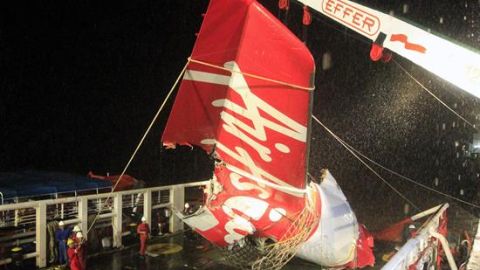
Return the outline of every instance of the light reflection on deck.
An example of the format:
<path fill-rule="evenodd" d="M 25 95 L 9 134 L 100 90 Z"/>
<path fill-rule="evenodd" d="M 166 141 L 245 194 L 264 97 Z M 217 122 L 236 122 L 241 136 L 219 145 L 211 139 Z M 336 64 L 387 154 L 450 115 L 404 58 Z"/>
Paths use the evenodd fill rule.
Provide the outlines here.
<path fill-rule="evenodd" d="M 183 250 L 177 253 L 169 255 L 162 255 L 155 257 L 146 256 L 143 260 L 138 255 L 138 245 L 127 247 L 122 250 L 118 250 L 104 253 L 89 258 L 88 263 L 88 269 L 97 270 L 114 270 L 127 269 L 150 270 L 157 269 L 162 270 L 193 269 L 215 269 L 230 270 L 237 269 L 227 265 L 222 256 L 222 252 L 218 249 L 212 246 L 205 240 L 190 231 L 183 233 L 179 233 L 171 236 L 155 237 L 150 241 L 153 243 L 174 243 L 183 246 Z M 314 270 L 322 269 L 320 266 L 295 258 L 282 269 L 289 270 Z"/>

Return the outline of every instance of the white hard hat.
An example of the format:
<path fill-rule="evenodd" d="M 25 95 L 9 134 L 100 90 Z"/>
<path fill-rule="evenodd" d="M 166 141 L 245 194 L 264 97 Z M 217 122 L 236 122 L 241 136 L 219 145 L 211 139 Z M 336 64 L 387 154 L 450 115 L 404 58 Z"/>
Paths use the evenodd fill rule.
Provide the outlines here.
<path fill-rule="evenodd" d="M 411 229 L 415 229 L 416 228 L 414 224 L 410 224 L 408 228 Z"/>
<path fill-rule="evenodd" d="M 73 232 L 80 232 L 81 230 L 79 226 L 77 225 L 75 225 L 73 229 Z"/>
<path fill-rule="evenodd" d="M 58 224 L 58 226 L 64 226 L 65 225 L 63 221 L 60 221 Z"/>
<path fill-rule="evenodd" d="M 83 238 L 83 236 L 82 232 L 77 232 L 76 235 L 77 238 Z"/>
<path fill-rule="evenodd" d="M 147 219 L 143 216 L 141 219 L 142 222 L 145 222 L 146 220 Z"/>
<path fill-rule="evenodd" d="M 186 204 L 185 202 L 184 208 L 189 208 L 190 206 L 188 202 Z"/>

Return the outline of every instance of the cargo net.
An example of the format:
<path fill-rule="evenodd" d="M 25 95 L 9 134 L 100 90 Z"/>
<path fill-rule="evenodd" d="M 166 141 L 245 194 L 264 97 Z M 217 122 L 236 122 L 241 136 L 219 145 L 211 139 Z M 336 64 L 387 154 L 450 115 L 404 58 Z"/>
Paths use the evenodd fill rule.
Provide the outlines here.
<path fill-rule="evenodd" d="M 294 257 L 300 245 L 308 239 L 319 220 L 315 207 L 315 202 L 306 198 L 306 207 L 292 219 L 289 227 L 279 241 L 275 242 L 269 242 L 270 240 L 248 236 L 229 248 L 224 249 L 227 263 L 240 269 L 265 270 L 273 270 L 280 269 Z"/>
<path fill-rule="evenodd" d="M 262 248 L 264 245 L 258 238 L 254 238 L 251 236 L 247 236 L 233 245 L 222 249 L 224 254 L 224 258 L 227 264 L 236 268 L 246 270 L 252 268 L 252 263 L 256 261 L 263 256 Z"/>

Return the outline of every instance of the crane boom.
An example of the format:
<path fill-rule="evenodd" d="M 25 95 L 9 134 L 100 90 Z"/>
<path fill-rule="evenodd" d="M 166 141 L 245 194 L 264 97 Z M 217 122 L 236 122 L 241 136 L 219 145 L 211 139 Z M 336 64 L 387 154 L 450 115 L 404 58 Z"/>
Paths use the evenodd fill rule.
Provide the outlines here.
<path fill-rule="evenodd" d="M 302 3 L 371 40 L 377 46 L 388 49 L 400 55 L 476 97 L 480 97 L 480 54 L 453 43 L 387 14 L 347 0 L 297 0 Z"/>

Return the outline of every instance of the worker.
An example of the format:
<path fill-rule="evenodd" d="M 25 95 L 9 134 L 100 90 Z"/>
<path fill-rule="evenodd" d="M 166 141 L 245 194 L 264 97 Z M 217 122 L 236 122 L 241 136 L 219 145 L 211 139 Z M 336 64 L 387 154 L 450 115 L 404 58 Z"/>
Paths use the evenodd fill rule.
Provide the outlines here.
<path fill-rule="evenodd" d="M 82 232 L 77 232 L 76 235 L 77 240 L 76 243 L 76 253 L 78 257 L 79 265 L 80 268 L 78 269 L 85 270 L 86 268 L 86 241 L 83 237 L 83 236 Z"/>
<path fill-rule="evenodd" d="M 143 257 L 144 259 L 146 249 L 147 247 L 147 241 L 149 236 L 150 230 L 150 229 L 145 217 L 142 217 L 141 220 L 142 223 L 137 226 L 137 234 L 139 235 L 140 241 L 140 248 L 139 253 L 142 259 Z"/>
<path fill-rule="evenodd" d="M 410 224 L 408 228 L 409 232 L 410 239 L 411 238 L 413 238 L 417 236 L 417 230 L 415 224 Z"/>
<path fill-rule="evenodd" d="M 70 232 L 70 230 L 65 228 L 65 225 L 63 221 L 58 222 L 58 228 L 55 233 L 55 237 L 58 245 L 58 263 L 61 265 L 67 264 L 68 260 L 67 255 L 67 240 L 69 236 Z"/>
<path fill-rule="evenodd" d="M 80 226 L 79 225 L 75 225 L 73 229 L 71 234 L 71 238 L 74 242 L 74 243 L 78 242 L 78 240 L 76 236 L 78 232 L 81 232 Z"/>
<path fill-rule="evenodd" d="M 184 206 L 184 214 L 187 215 L 191 214 L 191 210 L 190 205 L 187 201 Z"/>
<path fill-rule="evenodd" d="M 23 259 L 23 248 L 18 246 L 16 246 L 11 249 L 11 260 L 13 268 L 11 269 L 26 269 L 24 268 Z"/>
<path fill-rule="evenodd" d="M 69 238 L 67 241 L 68 248 L 67 255 L 68 253 L 69 264 L 70 270 L 81 270 L 81 268 L 79 258 L 77 252 L 76 245 L 75 247 L 75 242 L 73 239 Z"/>
<path fill-rule="evenodd" d="M 158 233 L 157 231 L 158 236 L 162 236 L 163 234 L 164 227 L 165 221 L 165 219 L 160 211 L 159 211 L 157 212 L 156 213 L 156 217 L 158 229 Z"/>

